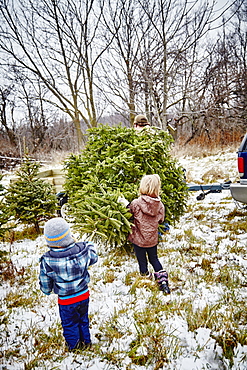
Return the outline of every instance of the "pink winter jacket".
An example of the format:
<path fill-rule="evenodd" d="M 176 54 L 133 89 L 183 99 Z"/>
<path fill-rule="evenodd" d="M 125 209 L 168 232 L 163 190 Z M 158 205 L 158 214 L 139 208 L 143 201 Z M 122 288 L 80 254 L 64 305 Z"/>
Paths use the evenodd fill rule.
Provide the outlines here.
<path fill-rule="evenodd" d="M 163 222 L 165 213 L 164 206 L 160 199 L 161 198 L 154 198 L 147 195 L 142 195 L 137 199 L 133 200 L 130 204 L 129 208 L 134 217 L 134 226 L 132 227 L 132 231 L 128 238 L 129 241 L 141 247 L 152 247 L 158 244 L 158 224 Z"/>

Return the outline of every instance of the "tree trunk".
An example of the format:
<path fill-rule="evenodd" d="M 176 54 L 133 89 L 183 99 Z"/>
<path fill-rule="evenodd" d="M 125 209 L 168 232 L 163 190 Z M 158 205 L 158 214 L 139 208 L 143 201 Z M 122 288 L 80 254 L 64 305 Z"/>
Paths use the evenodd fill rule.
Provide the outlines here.
<path fill-rule="evenodd" d="M 168 92 L 168 85 L 167 66 L 167 48 L 166 41 L 164 38 L 163 43 L 164 48 L 163 55 L 163 98 L 163 104 L 161 120 L 162 128 L 164 130 L 168 129 L 167 128 L 167 110 Z M 165 39 L 165 34 L 164 37 Z"/>
<path fill-rule="evenodd" d="M 79 114 L 76 114 L 73 120 L 73 123 L 76 129 L 77 137 L 77 139 L 78 151 L 82 150 L 85 143 L 85 138 L 82 131 L 81 126 L 80 120 L 79 118 Z"/>
<path fill-rule="evenodd" d="M 39 234 L 40 234 L 40 229 L 38 221 L 35 221 L 35 224 L 34 224 L 36 232 Z"/>
<path fill-rule="evenodd" d="M 135 94 L 134 90 L 132 73 L 131 72 L 127 65 L 128 72 L 127 73 L 128 82 L 129 96 L 128 109 L 129 107 L 129 116 L 130 126 L 133 127 L 135 114 Z"/>

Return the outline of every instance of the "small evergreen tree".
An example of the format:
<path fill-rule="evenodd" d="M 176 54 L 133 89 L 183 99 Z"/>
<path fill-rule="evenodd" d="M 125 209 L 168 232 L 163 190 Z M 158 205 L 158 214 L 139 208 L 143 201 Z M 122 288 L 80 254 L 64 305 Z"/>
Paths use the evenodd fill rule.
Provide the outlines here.
<path fill-rule="evenodd" d="M 0 238 L 4 238 L 3 237 L 6 231 L 10 229 L 10 228 L 6 226 L 9 220 L 11 215 L 10 212 L 6 206 L 4 196 L 6 191 L 5 187 L 1 184 L 0 185 Z M 0 175 L 0 182 L 3 178 L 3 175 Z"/>
<path fill-rule="evenodd" d="M 120 194 L 130 201 L 138 196 L 139 183 L 143 175 L 156 173 L 160 175 L 162 186 L 161 198 L 166 207 L 166 222 L 171 223 L 175 222 L 184 213 L 187 196 L 187 187 L 184 181 L 183 170 L 170 155 L 171 136 L 162 130 L 155 128 L 149 128 L 137 133 L 133 128 L 119 127 L 101 126 L 88 130 L 89 136 L 85 149 L 78 155 L 71 155 L 65 163 L 66 178 L 65 187 L 69 197 L 69 202 L 71 209 L 71 214 L 74 218 L 75 226 L 82 234 L 86 234 L 96 241 L 102 241 L 111 246 L 126 244 L 127 235 L 131 230 L 131 213 L 116 201 Z"/>
<path fill-rule="evenodd" d="M 37 232 L 40 232 L 39 226 L 40 222 L 48 219 L 54 216 L 57 201 L 51 185 L 42 180 L 37 177 L 40 166 L 39 162 L 33 162 L 30 158 L 26 157 L 18 172 L 16 172 L 17 180 L 10 184 L 5 198 L 6 204 L 10 212 L 12 212 L 16 221 L 26 224 L 34 225 Z"/>

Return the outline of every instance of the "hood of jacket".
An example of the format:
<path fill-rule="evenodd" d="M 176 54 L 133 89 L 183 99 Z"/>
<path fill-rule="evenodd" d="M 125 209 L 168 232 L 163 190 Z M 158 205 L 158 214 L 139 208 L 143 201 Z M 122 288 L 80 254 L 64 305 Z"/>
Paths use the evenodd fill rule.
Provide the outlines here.
<path fill-rule="evenodd" d="M 152 216 L 156 216 L 158 213 L 160 209 L 160 203 L 161 201 L 159 197 L 154 198 L 146 195 L 141 195 L 140 198 L 139 206 L 142 212 L 147 215 Z"/>

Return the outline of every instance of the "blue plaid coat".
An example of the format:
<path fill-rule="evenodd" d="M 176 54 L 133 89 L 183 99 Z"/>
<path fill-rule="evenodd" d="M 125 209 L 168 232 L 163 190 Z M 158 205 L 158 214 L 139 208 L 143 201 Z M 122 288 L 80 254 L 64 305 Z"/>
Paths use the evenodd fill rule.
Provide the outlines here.
<path fill-rule="evenodd" d="M 39 281 L 42 292 L 48 295 L 53 291 L 56 294 L 61 297 L 70 296 L 77 293 L 85 291 L 88 289 L 88 285 L 90 278 L 88 271 L 88 267 L 96 263 L 98 259 L 97 253 L 94 248 L 94 244 L 90 242 L 78 242 L 80 243 L 75 243 L 65 248 L 52 248 L 41 257 L 40 262 L 40 268 Z"/>

